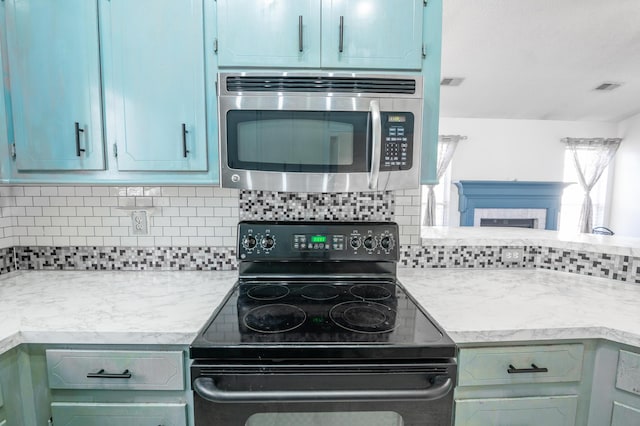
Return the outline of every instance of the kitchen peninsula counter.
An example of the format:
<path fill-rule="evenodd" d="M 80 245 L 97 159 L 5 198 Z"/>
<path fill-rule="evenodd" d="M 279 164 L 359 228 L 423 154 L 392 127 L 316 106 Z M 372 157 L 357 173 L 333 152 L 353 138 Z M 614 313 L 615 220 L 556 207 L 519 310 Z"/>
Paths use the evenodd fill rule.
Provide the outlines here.
<path fill-rule="evenodd" d="M 538 246 L 580 251 L 605 253 L 635 257 L 640 257 L 640 238 L 630 237 L 588 234 L 580 233 L 572 233 L 540 229 L 530 229 L 502 227 L 424 227 L 422 233 L 422 245 L 455 246 Z"/>
<path fill-rule="evenodd" d="M 188 345 L 194 338 L 237 279 L 237 272 L 205 272 L 23 271 L 0 277 L 0 354 L 23 343 L 64 344 L 133 344 Z M 399 279 L 422 306 L 440 323 L 457 344 L 497 342 L 602 338 L 640 348 L 640 285 L 561 272 L 533 269 L 419 269 L 399 268 Z"/>

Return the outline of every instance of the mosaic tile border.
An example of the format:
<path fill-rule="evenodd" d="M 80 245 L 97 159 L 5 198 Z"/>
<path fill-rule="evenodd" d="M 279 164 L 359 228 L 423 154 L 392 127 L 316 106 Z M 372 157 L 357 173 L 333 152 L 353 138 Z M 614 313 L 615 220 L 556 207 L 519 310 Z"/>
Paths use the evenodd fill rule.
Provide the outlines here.
<path fill-rule="evenodd" d="M 522 263 L 503 262 L 501 252 L 503 248 L 512 246 L 420 246 L 408 245 L 400 247 L 400 266 L 416 268 L 538 268 L 578 274 L 640 284 L 640 258 L 633 258 L 629 256 L 570 250 L 537 246 L 520 246 L 524 251 Z"/>
<path fill-rule="evenodd" d="M 292 193 L 265 191 L 255 191 L 241 190 L 239 196 L 239 202 L 240 220 L 299 220 L 322 221 L 393 221 L 395 213 L 395 196 L 393 191 L 375 192 L 319 193 Z"/>
<path fill-rule="evenodd" d="M 117 270 L 130 271 L 151 270 L 174 271 L 210 271 L 233 270 L 237 269 L 237 263 L 236 250 L 231 248 L 187 247 L 68 247 L 25 247 L 17 246 L 15 254 L 19 270 Z"/>
<path fill-rule="evenodd" d="M 136 270 L 199 271 L 237 270 L 236 248 L 186 247 L 49 247 L 18 246 L 0 250 L 0 274 L 18 270 Z M 577 251 L 537 246 L 523 246 L 523 262 L 514 263 L 502 260 L 502 250 L 508 246 L 437 246 L 401 245 L 399 267 L 420 268 L 457 268 L 530 269 L 539 268 L 640 284 L 640 258 L 602 253 Z"/>
<path fill-rule="evenodd" d="M 14 247 L 9 247 L 0 249 L 0 274 L 5 274 L 16 270 L 14 254 Z"/>
<path fill-rule="evenodd" d="M 518 269 L 529 268 L 534 268 L 534 257 L 532 252 L 529 247 L 524 247 L 524 254 L 523 261 L 515 263 L 502 260 L 502 249 L 510 246 L 416 246 L 411 245 L 400 247 L 400 266 L 415 268 L 510 268 Z"/>
<path fill-rule="evenodd" d="M 546 247 L 535 247 L 535 254 L 536 259 L 535 264 L 537 268 L 553 270 L 612 279 L 622 281 L 628 281 L 630 277 L 632 257 L 628 256 L 608 254 L 604 253 L 586 252 Z"/>

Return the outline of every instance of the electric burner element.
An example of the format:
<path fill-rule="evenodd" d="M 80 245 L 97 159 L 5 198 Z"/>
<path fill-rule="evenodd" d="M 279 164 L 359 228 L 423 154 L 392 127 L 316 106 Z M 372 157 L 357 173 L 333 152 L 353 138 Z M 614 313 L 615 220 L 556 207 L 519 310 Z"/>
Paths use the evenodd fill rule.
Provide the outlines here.
<path fill-rule="evenodd" d="M 280 333 L 290 331 L 298 327 L 304 323 L 306 319 L 306 313 L 301 309 L 293 305 L 281 304 L 271 304 L 257 307 L 246 313 L 243 319 L 244 324 L 251 330 L 262 333 Z"/>
<path fill-rule="evenodd" d="M 349 291 L 355 297 L 360 298 L 364 300 L 383 300 L 388 299 L 392 295 L 390 291 L 386 288 L 378 285 L 366 284 L 352 286 Z"/>
<path fill-rule="evenodd" d="M 330 300 L 338 297 L 339 293 L 338 289 L 334 286 L 329 284 L 313 284 L 304 286 L 301 290 L 301 296 L 306 299 L 311 300 L 321 301 Z"/>
<path fill-rule="evenodd" d="M 252 299 L 257 300 L 270 301 L 280 299 L 288 295 L 290 291 L 289 288 L 283 285 L 267 284 L 257 285 L 251 288 L 247 291 L 247 295 Z"/>
<path fill-rule="evenodd" d="M 331 319 L 339 326 L 350 331 L 362 333 L 384 333 L 392 331 L 395 327 L 395 323 L 396 311 L 387 306 L 378 303 L 365 301 L 353 301 L 338 304 L 331 309 L 329 314 Z"/>

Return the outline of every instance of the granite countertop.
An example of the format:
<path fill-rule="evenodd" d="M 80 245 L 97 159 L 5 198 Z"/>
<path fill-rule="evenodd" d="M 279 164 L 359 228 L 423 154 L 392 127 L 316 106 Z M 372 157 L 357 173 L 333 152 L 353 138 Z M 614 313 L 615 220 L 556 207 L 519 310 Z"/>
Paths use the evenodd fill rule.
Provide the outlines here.
<path fill-rule="evenodd" d="M 67 271 L 28 271 L 8 274 L 0 278 L 0 353 L 22 343 L 107 344 L 171 344 L 186 345 L 191 342 L 237 279 L 237 272 L 197 272 Z"/>
<path fill-rule="evenodd" d="M 196 335 L 237 279 L 237 272 L 133 272 L 29 271 L 8 274 L 0 278 L 0 354 L 22 343 L 77 344 L 135 344 L 188 345 Z M 410 269 L 400 268 L 398 276 L 413 295 L 444 328 L 457 344 L 510 341 L 603 338 L 640 347 L 640 285 L 547 270 Z"/>
<path fill-rule="evenodd" d="M 601 338 L 640 347 L 640 285 L 607 279 L 540 269 L 416 269 L 400 268 L 398 275 L 400 280 L 414 297 L 443 327 L 457 344 L 496 342 Z"/>

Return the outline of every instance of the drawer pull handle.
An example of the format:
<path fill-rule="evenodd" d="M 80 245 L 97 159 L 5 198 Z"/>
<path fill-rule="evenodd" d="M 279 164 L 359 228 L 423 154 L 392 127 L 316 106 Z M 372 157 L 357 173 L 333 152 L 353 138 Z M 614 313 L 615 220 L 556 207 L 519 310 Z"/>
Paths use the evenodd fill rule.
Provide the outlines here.
<path fill-rule="evenodd" d="M 105 373 L 105 369 L 100 369 L 98 372 L 94 373 L 89 373 L 87 374 L 87 378 L 96 378 L 119 379 L 128 379 L 132 377 L 132 375 L 127 368 L 123 373 L 119 374 L 117 374 Z"/>
<path fill-rule="evenodd" d="M 510 363 L 509 368 L 507 371 L 509 374 L 526 373 L 544 373 L 548 372 L 548 368 L 541 367 L 537 367 L 536 365 L 532 363 L 530 368 L 516 368 L 511 364 Z"/>

